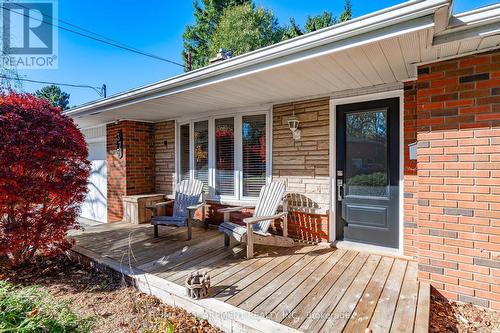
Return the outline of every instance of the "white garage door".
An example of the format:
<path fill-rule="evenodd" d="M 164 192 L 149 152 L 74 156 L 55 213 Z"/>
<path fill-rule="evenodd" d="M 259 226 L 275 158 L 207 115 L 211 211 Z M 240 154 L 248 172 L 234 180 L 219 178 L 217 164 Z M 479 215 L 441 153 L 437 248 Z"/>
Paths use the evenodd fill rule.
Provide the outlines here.
<path fill-rule="evenodd" d="M 89 158 L 91 162 L 91 172 L 88 185 L 88 193 L 84 203 L 82 204 L 80 217 L 90 219 L 99 222 L 107 222 L 107 174 L 106 151 L 105 137 L 88 140 Z"/>

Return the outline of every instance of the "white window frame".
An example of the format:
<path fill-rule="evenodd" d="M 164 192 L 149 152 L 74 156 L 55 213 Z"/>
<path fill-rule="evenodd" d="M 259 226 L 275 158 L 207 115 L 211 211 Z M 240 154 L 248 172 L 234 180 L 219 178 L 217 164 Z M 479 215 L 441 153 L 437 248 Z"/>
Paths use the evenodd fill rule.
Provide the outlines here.
<path fill-rule="evenodd" d="M 181 175 L 180 170 L 180 127 L 189 123 L 190 137 L 189 147 L 190 155 L 190 179 L 194 179 L 194 123 L 208 120 L 209 142 L 209 171 L 208 184 L 209 190 L 206 194 L 206 199 L 217 202 L 229 204 L 250 203 L 256 203 L 257 197 L 251 197 L 243 196 L 242 179 L 243 181 L 243 167 L 242 154 L 243 150 L 242 143 L 242 120 L 243 116 L 247 116 L 263 114 L 266 116 L 266 184 L 270 182 L 272 178 L 271 160 L 272 156 L 271 150 L 272 144 L 272 120 L 270 107 L 262 108 L 262 107 L 215 114 L 209 116 L 179 119 L 176 122 L 175 164 L 175 175 L 176 185 L 180 180 Z M 235 136 L 234 145 L 234 196 L 215 195 L 215 119 L 231 118 L 234 117 L 234 130 Z"/>

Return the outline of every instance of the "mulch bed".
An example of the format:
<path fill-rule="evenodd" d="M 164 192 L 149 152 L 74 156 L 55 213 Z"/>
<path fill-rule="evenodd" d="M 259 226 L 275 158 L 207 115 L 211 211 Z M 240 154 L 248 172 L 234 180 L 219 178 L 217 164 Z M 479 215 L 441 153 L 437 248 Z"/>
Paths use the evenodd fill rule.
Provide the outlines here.
<path fill-rule="evenodd" d="M 434 289 L 431 295 L 431 305 L 430 332 L 444 332 L 463 333 L 476 332 L 480 333 L 487 332 L 500 332 L 500 312 L 483 308 L 470 304 L 458 303 L 453 301 L 449 301 L 442 296 Z"/>
<path fill-rule="evenodd" d="M 0 263 L 0 280 L 7 280 L 14 284 L 26 286 L 38 285 L 45 289 L 57 299 L 67 301 L 72 310 L 84 317 L 91 317 L 96 321 L 91 332 L 145 332 L 149 333 L 160 332 L 168 332 L 169 324 L 173 326 L 175 332 L 201 332 L 218 333 L 222 331 L 210 325 L 206 320 L 200 319 L 179 308 L 168 306 L 160 302 L 157 298 L 143 294 L 131 287 L 126 286 L 120 278 L 93 271 L 72 262 L 64 256 L 53 259 L 41 260 L 34 264 L 13 269 L 4 264 Z"/>

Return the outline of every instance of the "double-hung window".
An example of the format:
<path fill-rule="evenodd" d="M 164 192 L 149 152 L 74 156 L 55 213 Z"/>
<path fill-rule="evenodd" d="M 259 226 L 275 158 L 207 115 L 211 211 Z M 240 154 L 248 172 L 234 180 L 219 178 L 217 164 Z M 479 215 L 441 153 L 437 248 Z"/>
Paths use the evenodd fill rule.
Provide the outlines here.
<path fill-rule="evenodd" d="M 177 163 L 177 170 L 178 180 L 193 178 L 203 182 L 205 191 L 209 198 L 216 200 L 246 200 L 258 197 L 261 187 L 265 185 L 269 176 L 269 127 L 268 112 L 263 113 L 239 114 L 233 115 L 212 117 L 208 119 L 196 120 L 180 124 L 178 128 Z"/>

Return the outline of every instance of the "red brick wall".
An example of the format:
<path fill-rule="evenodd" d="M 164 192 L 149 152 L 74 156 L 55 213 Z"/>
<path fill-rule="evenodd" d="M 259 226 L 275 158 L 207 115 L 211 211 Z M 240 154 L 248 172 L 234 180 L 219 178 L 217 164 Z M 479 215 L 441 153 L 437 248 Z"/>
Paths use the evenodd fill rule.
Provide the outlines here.
<path fill-rule="evenodd" d="M 417 111 L 416 128 L 418 147 L 417 178 L 413 178 L 412 161 L 405 170 L 405 180 L 410 180 L 405 188 L 405 222 L 411 224 L 412 228 L 405 228 L 405 245 L 409 246 L 408 254 L 415 254 L 415 246 L 418 246 L 419 279 L 429 281 L 448 298 L 493 308 L 500 309 L 500 51 L 420 66 L 416 89 L 416 101 Z M 412 103 L 411 88 L 407 88 L 407 98 Z M 413 118 L 410 105 L 404 109 L 409 113 L 408 117 Z M 415 241 L 415 222 L 418 227 L 418 239 Z M 410 138 L 413 134 L 405 133 L 405 140 Z M 408 118 L 408 124 L 413 124 L 413 120 Z"/>
<path fill-rule="evenodd" d="M 112 222 L 121 221 L 123 214 L 122 197 L 126 195 L 131 195 L 149 193 L 153 193 L 155 188 L 154 162 L 153 125 L 154 124 L 134 121 L 122 121 L 116 124 L 107 124 L 107 153 L 108 173 L 107 177 L 108 181 L 108 222 Z M 116 138 L 119 130 L 122 130 L 123 138 L 123 156 L 120 160 L 116 151 Z"/>
<path fill-rule="evenodd" d="M 116 150 L 116 139 L 119 129 L 123 127 L 116 124 L 108 124 L 106 127 L 106 140 L 107 162 L 107 222 L 114 222 L 122 220 L 123 210 L 121 197 L 126 194 L 126 162 L 125 158 L 119 159 Z"/>
<path fill-rule="evenodd" d="M 405 255 L 414 257 L 418 257 L 418 227 L 417 229 L 418 214 L 417 210 L 418 194 L 417 160 L 410 160 L 408 145 L 417 142 L 417 136 L 416 128 L 417 124 L 417 82 L 413 81 L 405 83 L 404 88 L 404 177 L 404 215 L 403 246 Z"/>

